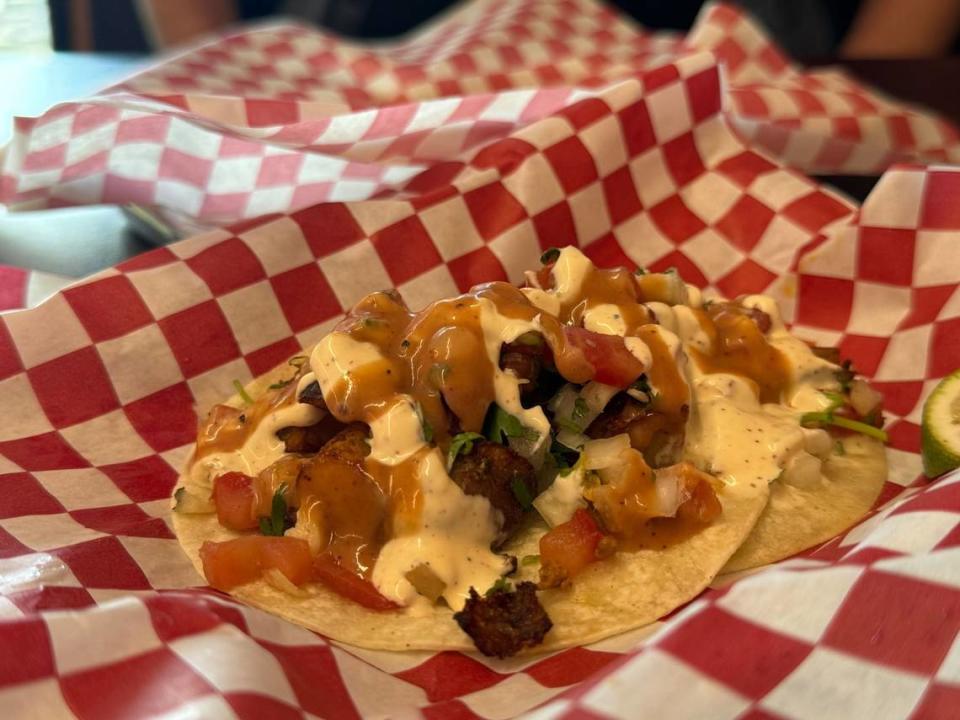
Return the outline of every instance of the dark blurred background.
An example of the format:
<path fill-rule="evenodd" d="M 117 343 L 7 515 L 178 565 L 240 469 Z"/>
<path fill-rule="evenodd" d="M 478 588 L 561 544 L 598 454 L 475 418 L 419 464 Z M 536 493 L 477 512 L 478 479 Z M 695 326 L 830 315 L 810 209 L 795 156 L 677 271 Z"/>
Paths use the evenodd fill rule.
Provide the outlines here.
<path fill-rule="evenodd" d="M 401 35 L 455 4 L 450 0 L 171 0 L 50 0 L 56 49 L 67 50 L 142 53 L 175 45 L 235 22 L 279 15 L 299 18 L 352 38 L 383 38 Z M 831 56 L 858 57 L 936 57 L 953 52 L 960 20 L 960 0 L 735 0 L 765 25 L 782 47 L 798 60 Z M 609 3 L 649 28 L 685 30 L 691 26 L 703 3 L 696 0 L 613 0 Z"/>

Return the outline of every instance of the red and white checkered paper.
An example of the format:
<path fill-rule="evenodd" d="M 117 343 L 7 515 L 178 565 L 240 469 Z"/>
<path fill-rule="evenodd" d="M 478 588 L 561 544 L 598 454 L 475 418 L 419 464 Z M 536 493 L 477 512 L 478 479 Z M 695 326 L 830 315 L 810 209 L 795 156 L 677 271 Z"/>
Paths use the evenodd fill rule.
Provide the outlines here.
<path fill-rule="evenodd" d="M 424 169 L 465 161 L 491 141 L 524 134 L 530 126 L 620 81 L 686 60 L 700 52 L 711 52 L 724 66 L 725 80 L 720 90 L 731 125 L 765 151 L 808 173 L 878 173 L 895 160 L 956 163 L 960 157 L 960 133 L 941 119 L 870 92 L 838 70 L 803 71 L 786 59 L 755 24 L 729 5 L 708 6 L 688 36 L 643 31 L 592 0 L 486 0 L 471 4 L 409 40 L 374 48 L 349 44 L 313 29 L 293 25 L 237 33 L 194 49 L 91 100 L 61 104 L 37 119 L 17 119 L 14 138 L 0 167 L 0 201 L 18 209 L 89 203 L 136 203 L 165 207 L 213 226 L 275 212 L 291 212 L 319 202 L 409 197 L 419 191 L 410 185 Z"/>
<path fill-rule="evenodd" d="M 534 717 L 947 718 L 960 698 L 960 476 L 927 483 L 917 478 L 921 400 L 960 359 L 960 168 L 904 165 L 891 169 L 861 209 L 747 146 L 722 110 L 721 73 L 715 55 L 695 52 L 592 92 L 571 91 L 537 118 L 494 134 L 450 159 L 436 159 L 383 199 L 322 203 L 213 231 L 146 254 L 61 291 L 34 309 L 0 315 L 0 489 L 0 708 L 11 717 L 142 717 L 507 718 L 532 710 Z M 384 653 L 345 648 L 205 588 L 170 531 L 168 497 L 194 438 L 196 412 L 229 395 L 232 379 L 247 380 L 320 338 L 352 303 L 369 291 L 396 286 L 414 307 L 489 279 L 519 280 L 546 247 L 576 243 L 601 265 L 635 263 L 660 270 L 675 265 L 688 280 L 719 294 L 767 292 L 781 300 L 799 335 L 838 346 L 886 393 L 892 473 L 873 516 L 842 537 L 797 558 L 718 586 L 654 627 L 555 654 L 500 661 L 458 653 Z M 487 97 L 489 111 L 510 94 Z"/>

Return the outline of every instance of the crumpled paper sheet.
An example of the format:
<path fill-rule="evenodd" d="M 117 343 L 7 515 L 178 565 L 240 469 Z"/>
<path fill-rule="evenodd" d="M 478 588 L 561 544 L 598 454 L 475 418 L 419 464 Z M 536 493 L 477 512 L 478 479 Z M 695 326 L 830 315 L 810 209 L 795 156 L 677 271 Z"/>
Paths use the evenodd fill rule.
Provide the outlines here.
<path fill-rule="evenodd" d="M 409 196 L 414 178 L 426 168 L 464 160 L 488 142 L 512 135 L 612 83 L 708 50 L 724 64 L 723 108 L 732 125 L 757 146 L 805 172 L 878 174 L 894 160 L 955 161 L 960 157 L 960 134 L 940 118 L 868 91 L 839 70 L 803 71 L 787 60 L 753 22 L 731 6 L 708 5 L 689 35 L 645 31 L 591 0 L 487 0 L 470 4 L 405 41 L 370 47 L 348 43 L 319 31 L 297 26 L 269 27 L 226 37 L 185 53 L 91 100 L 59 105 L 38 119 L 20 118 L 0 170 L 0 201 L 18 209 L 103 202 L 162 206 L 212 226 L 270 213 L 296 210 L 318 202 Z"/>
<path fill-rule="evenodd" d="M 554 112 L 455 160 L 438 162 L 409 182 L 402 197 L 322 204 L 213 231 L 149 253 L 64 290 L 34 309 L 0 316 L 0 386 L 7 409 L 0 427 L 0 706 L 11 717 L 464 717 L 507 718 L 532 710 L 540 717 L 800 717 L 949 717 L 956 707 L 960 672 L 960 577 L 957 573 L 960 509 L 957 476 L 929 484 L 918 478 L 919 415 L 923 398 L 960 358 L 960 170 L 902 165 L 889 170 L 861 209 L 746 146 L 721 109 L 721 72 L 714 56 L 700 52 L 587 95 L 569 94 Z M 342 647 L 205 589 L 170 532 L 168 497 L 194 437 L 196 412 L 229 395 L 231 380 L 245 381 L 319 338 L 367 291 L 396 286 L 414 307 L 488 279 L 519 280 L 545 247 L 576 243 L 600 264 L 636 263 L 661 270 L 671 266 L 712 294 L 770 293 L 780 300 L 799 335 L 839 347 L 886 394 L 891 474 L 875 513 L 851 532 L 809 553 L 709 591 L 658 626 L 556 654 L 500 661 L 454 653 L 380 653 Z"/>

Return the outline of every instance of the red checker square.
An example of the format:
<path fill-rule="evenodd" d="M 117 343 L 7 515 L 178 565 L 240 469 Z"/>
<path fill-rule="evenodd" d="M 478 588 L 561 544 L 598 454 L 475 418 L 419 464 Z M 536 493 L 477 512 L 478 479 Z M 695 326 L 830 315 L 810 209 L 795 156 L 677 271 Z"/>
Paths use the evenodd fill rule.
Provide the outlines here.
<path fill-rule="evenodd" d="M 209 193 L 205 194 L 199 213 L 200 217 L 211 218 L 228 218 L 243 214 L 251 196 L 249 192 L 240 192 L 236 193 Z"/>
<path fill-rule="evenodd" d="M 747 56 L 745 52 L 739 43 L 731 37 L 728 37 L 711 49 L 714 53 L 727 67 L 730 73 L 735 72 L 738 67 L 746 60 Z"/>
<path fill-rule="evenodd" d="M 955 588 L 882 572 L 867 571 L 857 582 L 848 594 L 822 639 L 822 644 L 869 660 L 876 663 L 926 675 L 935 673 L 960 630 L 960 592 Z"/>
<path fill-rule="evenodd" d="M 952 372 L 956 369 L 957 360 L 960 356 L 960 317 L 934 323 L 930 349 L 928 353 L 928 368 L 927 375 L 934 378 L 944 376 Z"/>
<path fill-rule="evenodd" d="M 668 651 L 683 661 L 748 697 L 758 699 L 773 689 L 805 659 L 812 649 L 811 645 L 750 623 L 713 606 L 695 615 L 674 632 L 667 635 L 660 644 L 661 649 Z M 703 641 L 709 637 L 709 644 Z"/>
<path fill-rule="evenodd" d="M 762 709 L 756 707 L 752 707 L 747 709 L 744 713 L 738 715 L 736 720 L 783 720 L 782 716 L 776 715 Z"/>
<path fill-rule="evenodd" d="M 81 524 L 88 528 L 112 535 L 140 535 L 136 530 L 138 526 L 152 519 L 138 505 L 130 504 L 99 508 L 93 508 L 71 511 L 70 515 Z"/>
<path fill-rule="evenodd" d="M 47 628 L 42 619 L 35 618 L 19 618 L 0 623 L 0 646 L 6 649 L 0 654 L 0 688 L 25 683 L 54 675 L 55 670 L 53 653 Z"/>
<path fill-rule="evenodd" d="M 905 416 L 911 412 L 919 401 L 923 390 L 923 382 L 919 381 L 909 382 L 879 382 L 873 381 L 873 385 L 883 396 L 885 409 L 898 415 Z"/>
<path fill-rule="evenodd" d="M 95 602 L 89 592 L 85 588 L 57 586 L 48 585 L 12 594 L 8 596 L 22 613 L 31 614 L 47 610 L 58 610 L 79 609 L 93 606 Z"/>
<path fill-rule="evenodd" d="M 138 400 L 124 407 L 124 412 L 136 431 L 151 448 L 158 452 L 162 452 L 195 440 L 197 419 L 193 407 L 194 399 L 186 383 L 180 383 Z"/>
<path fill-rule="evenodd" d="M 23 367 L 16 347 L 11 337 L 6 324 L 0 316 L 0 380 L 10 377 L 22 371 Z"/>
<path fill-rule="evenodd" d="M 528 142 L 514 138 L 504 138 L 488 145 L 479 151 L 473 158 L 470 164 L 478 169 L 497 168 L 500 172 L 501 176 L 505 176 L 514 170 L 528 157 L 536 152 L 536 148 Z"/>
<path fill-rule="evenodd" d="M 29 471 L 53 470 L 90 467 L 90 463 L 74 450 L 58 432 L 52 432 L 15 440 L 0 442 L 0 453 L 19 466 Z"/>
<path fill-rule="evenodd" d="M 118 124 L 115 139 L 116 145 L 138 142 L 147 142 L 162 143 L 166 139 L 171 121 L 171 116 L 155 115 L 150 115 L 122 120 Z"/>
<path fill-rule="evenodd" d="M 919 453 L 921 449 L 920 429 L 919 425 L 906 421 L 898 421 L 885 428 L 887 432 L 890 446 L 908 452 Z"/>
<path fill-rule="evenodd" d="M 279 303 L 292 330 L 298 332 L 327 320 L 341 312 L 342 308 L 324 274 L 314 262 L 273 276 L 270 281 Z"/>
<path fill-rule="evenodd" d="M 463 163 L 453 161 L 434 164 L 411 179 L 404 187 L 407 192 L 425 193 L 447 187 L 466 165 Z"/>
<path fill-rule="evenodd" d="M 800 110 L 802 115 L 821 115 L 825 113 L 826 109 L 815 94 L 809 90 L 799 89 L 786 90 L 787 93 Z"/>
<path fill-rule="evenodd" d="M 28 371 L 28 376 L 40 404 L 51 423 L 58 428 L 70 426 L 101 415 L 119 406 L 119 401 L 100 357 L 93 346 L 89 346 L 37 366 Z"/>
<path fill-rule="evenodd" d="M 586 247 L 584 251 L 597 266 L 609 268 L 616 267 L 623 267 L 632 268 L 636 267 L 636 263 L 626 254 L 613 233 L 608 233 Z"/>
<path fill-rule="evenodd" d="M 894 141 L 895 148 L 911 148 L 915 146 L 916 142 L 908 119 L 905 115 L 889 116 L 886 119 L 889 132 Z"/>
<path fill-rule="evenodd" d="M 64 183 L 71 180 L 82 178 L 101 173 L 106 170 L 108 157 L 108 151 L 102 151 L 65 167 L 60 177 L 59 182 Z"/>
<path fill-rule="evenodd" d="M 457 652 L 446 651 L 436 654 L 419 666 L 394 674 L 399 678 L 415 685 L 426 691 L 428 699 L 432 702 L 448 700 L 487 688 L 497 684 L 506 677 L 490 669 L 481 663 Z"/>
<path fill-rule="evenodd" d="M 288 337 L 251 353 L 244 358 L 254 377 L 264 374 L 303 350 L 295 337 Z M 291 377 L 295 371 L 291 367 L 290 371 Z"/>
<path fill-rule="evenodd" d="M 238 236 L 248 231 L 267 224 L 272 221 L 281 217 L 281 213 L 269 213 L 271 214 L 260 215 L 256 217 L 246 219 L 230 224 L 226 229 Z"/>
<path fill-rule="evenodd" d="M 232 237 L 209 248 L 186 261 L 190 268 L 205 281 L 214 294 L 220 295 L 261 280 L 265 277 L 265 272 L 260 262 L 252 250 L 243 241 L 236 237 Z"/>
<path fill-rule="evenodd" d="M 313 206 L 292 214 L 291 218 L 299 225 L 315 257 L 321 258 L 348 246 L 366 236 L 347 207 L 339 203 L 327 203 Z"/>
<path fill-rule="evenodd" d="M 852 307 L 854 287 L 850 280 L 809 275 L 800 275 L 798 279 L 798 291 L 797 322 L 801 324 L 838 330 L 846 329 Z"/>
<path fill-rule="evenodd" d="M 256 182 L 257 188 L 269 187 L 280 185 L 292 185 L 296 183 L 304 159 L 304 155 L 292 154 L 287 154 L 267 156 L 260 161 L 260 168 Z"/>
<path fill-rule="evenodd" d="M 730 95 L 737 110 L 746 117 L 757 118 L 766 118 L 769 113 L 769 109 L 763 98 L 754 90 L 749 89 L 739 89 L 730 91 Z"/>
<path fill-rule="evenodd" d="M 862 279 L 907 286 L 911 285 L 914 260 L 915 238 L 915 231 L 910 229 L 880 228 L 861 226 L 859 230 L 858 274 Z"/>
<path fill-rule="evenodd" d="M 266 99 L 245 99 L 244 103 L 248 122 L 251 127 L 259 127 L 292 124 L 300 121 L 300 113 L 298 103 L 290 101 Z"/>
<path fill-rule="evenodd" d="M 151 455 L 140 459 L 123 463 L 101 466 L 99 470 L 109 477 L 114 484 L 134 502 L 145 502 L 168 498 L 177 480 L 177 472 L 159 456 Z"/>
<path fill-rule="evenodd" d="M 118 269 L 126 273 L 154 268 L 177 261 L 178 259 L 168 248 L 162 247 L 135 256 L 117 265 Z"/>
<path fill-rule="evenodd" d="M 629 168 L 624 166 L 603 179 L 602 184 L 607 207 L 612 224 L 616 226 L 640 213 L 643 208 L 642 203 L 637 193 Z"/>
<path fill-rule="evenodd" d="M 3 499 L 0 503 L 0 518 L 8 518 L 31 515 L 52 514 L 65 512 L 63 507 L 30 473 L 15 473 L 2 475 Z"/>
<path fill-rule="evenodd" d="M 784 215 L 798 224 L 802 227 L 814 232 L 818 231 L 829 223 L 849 214 L 852 210 L 839 201 L 819 191 L 816 191 L 792 202 L 783 209 Z"/>
<path fill-rule="evenodd" d="M 679 196 L 673 195 L 651 208 L 649 212 L 650 216 L 667 238 L 679 245 L 704 229 L 706 225 L 701 218 L 694 213 L 687 207 Z"/>
<path fill-rule="evenodd" d="M 21 167 L 23 172 L 33 172 L 55 170 L 62 168 L 66 161 L 66 143 L 61 144 L 44 150 L 38 151 L 28 152 L 23 159 Z"/>
<path fill-rule="evenodd" d="M 103 200 L 110 202 L 121 203 L 132 202 L 147 205 L 154 204 L 157 186 L 153 180 L 136 180 L 118 176 L 109 172 L 104 175 L 103 186 Z"/>
<path fill-rule="evenodd" d="M 459 194 L 458 190 L 451 185 L 447 185 L 425 191 L 422 194 L 411 197 L 409 201 L 412 207 L 416 212 L 440 203 Z"/>
<path fill-rule="evenodd" d="M 394 284 L 400 284 L 427 271 L 443 262 L 428 232 L 417 215 L 413 215 L 391 225 L 373 234 L 370 239 Z"/>
<path fill-rule="evenodd" d="M 649 93 L 659 88 L 667 85 L 677 80 L 680 76 L 679 71 L 676 65 L 671 63 L 653 69 L 645 73 L 642 78 L 645 91 Z"/>
<path fill-rule="evenodd" d="M 167 340 L 184 375 L 189 378 L 225 363 L 240 356 L 240 352 L 232 331 L 216 301 L 210 300 L 164 318 L 158 323 Z"/>
<path fill-rule="evenodd" d="M 552 247 L 564 247 L 568 245 L 577 245 L 576 228 L 569 205 L 566 201 L 562 201 L 534 216 L 533 220 L 534 228 L 537 234 L 540 247 L 545 250 Z"/>
<path fill-rule="evenodd" d="M 960 686 L 932 683 L 927 689 L 919 704 L 910 716 L 912 720 L 943 720 L 947 718 L 954 717 L 960 705 Z"/>
<path fill-rule="evenodd" d="M 84 284 L 64 291 L 64 296 L 91 337 L 96 342 L 112 339 L 128 333 L 151 322 L 153 318 L 139 294 L 126 276 L 120 275 Z"/>
<path fill-rule="evenodd" d="M 142 590 L 150 589 L 150 584 L 139 567 L 116 537 L 108 536 L 51 551 L 66 563 L 83 586 L 90 588 L 100 588 Z"/>
<path fill-rule="evenodd" d="M 159 177 L 163 179 L 178 180 L 196 187 L 201 188 L 205 186 L 212 172 L 213 162 L 209 160 L 195 156 L 167 147 L 163 151 L 160 161 L 159 170 Z"/>
<path fill-rule="evenodd" d="M 0 311 L 15 309 L 20 309 L 26 304 L 27 292 L 27 287 L 29 279 L 29 271 L 25 269 L 11 266 L 0 266 Z"/>
<path fill-rule="evenodd" d="M 498 181 L 468 192 L 463 196 L 471 215 L 476 228 L 483 239 L 488 241 L 498 236 L 521 221 L 527 216 L 524 208 L 508 190 Z"/>
<path fill-rule="evenodd" d="M 753 151 L 745 151 L 724 161 L 717 167 L 718 171 L 739 185 L 746 187 L 753 183 L 760 176 L 775 170 L 777 166 Z"/>
<path fill-rule="evenodd" d="M 575 129 L 579 130 L 592 124 L 606 115 L 610 114 L 611 110 L 607 104 L 598 98 L 587 98 L 561 109 L 557 114 L 566 118 Z"/>
<path fill-rule="evenodd" d="M 889 342 L 889 338 L 872 336 L 846 335 L 840 343 L 841 356 L 852 360 L 859 372 L 868 377 L 876 373 L 885 351 Z"/>
<path fill-rule="evenodd" d="M 279 700 L 263 695 L 250 692 L 229 692 L 224 694 L 224 698 L 239 719 L 244 720 L 258 720 L 262 718 L 269 718 L 273 720 L 301 720 L 304 716 L 301 711 Z M 346 717 L 360 717 L 354 713 Z"/>
<path fill-rule="evenodd" d="M 937 550 L 949 548 L 960 547 L 960 524 L 951 530 L 935 547 Z M 2 540 L 0 540 L 0 550 L 2 550 Z"/>
<path fill-rule="evenodd" d="M 524 672 L 545 687 L 563 687 L 574 684 L 606 667 L 615 660 L 622 659 L 622 655 L 612 653 L 596 651 L 575 647 L 541 661 L 525 669 Z"/>
<path fill-rule="evenodd" d="M 65 699 L 74 713 L 85 720 L 96 720 L 120 717 L 145 717 L 158 715 L 174 709 L 190 700 L 214 692 L 209 683 L 169 649 L 164 648 L 125 659 L 119 662 L 68 675 L 60 679 L 60 686 Z"/>
<path fill-rule="evenodd" d="M 0 526 L 0 558 L 6 558 L 17 557 L 32 553 L 33 550 L 19 542 L 14 536 Z"/>
<path fill-rule="evenodd" d="M 750 259 L 747 259 L 724 277 L 717 281 L 717 286 L 726 297 L 736 297 L 742 294 L 755 294 L 763 292 L 777 277 L 777 275 Z"/>
<path fill-rule="evenodd" d="M 546 149 L 544 155 L 550 163 L 560 183 L 567 194 L 571 194 L 593 182 L 599 177 L 593 158 L 578 136 L 572 136 Z"/>
<path fill-rule="evenodd" d="M 720 82 L 718 66 L 713 66 L 686 79 L 685 84 L 687 92 L 687 97 L 694 122 L 699 122 L 720 112 L 721 108 Z"/>
<path fill-rule="evenodd" d="M 676 183 L 681 187 L 689 183 L 706 171 L 699 152 L 694 141 L 693 134 L 688 132 L 666 143 L 662 149 L 664 158 L 667 166 Z"/>
<path fill-rule="evenodd" d="M 169 643 L 179 638 L 206 632 L 224 623 L 232 624 L 243 632 L 247 632 L 247 626 L 240 611 L 234 607 L 211 602 L 207 595 L 199 593 L 165 593 L 144 598 L 155 632 L 162 641 Z"/>
<path fill-rule="evenodd" d="M 78 110 L 74 116 L 71 131 L 71 135 L 79 135 L 88 131 L 107 124 L 119 118 L 121 112 L 118 108 L 107 105 L 89 105 Z"/>
<path fill-rule="evenodd" d="M 680 251 L 675 250 L 649 264 L 648 269 L 653 272 L 664 272 L 670 268 L 675 268 L 680 276 L 686 281 L 700 288 L 706 287 L 709 283 L 707 279 L 698 266 L 693 261 Z"/>
<path fill-rule="evenodd" d="M 472 711 L 466 704 L 459 700 L 449 700 L 418 708 L 426 720 L 483 720 L 481 716 Z M 577 720 L 592 720 L 593 714 L 586 715 L 584 711 L 578 708 L 575 716 L 568 714 L 562 717 L 567 718 L 576 717 Z"/>
<path fill-rule="evenodd" d="M 508 277 L 502 265 L 494 253 L 488 247 L 482 247 L 450 261 L 448 265 L 448 269 L 461 292 L 466 292 L 473 286 L 480 283 L 498 280 L 508 281 Z"/>
<path fill-rule="evenodd" d="M 379 109 L 374 117 L 374 121 L 362 136 L 364 140 L 380 139 L 402 135 L 417 111 L 417 104 L 403 104 Z"/>
<path fill-rule="evenodd" d="M 911 295 L 911 306 L 909 314 L 901 323 L 901 327 L 908 328 L 930 323 L 937 319 L 941 310 L 956 291 L 956 285 L 945 285 L 922 288 L 913 288 Z"/>
<path fill-rule="evenodd" d="M 847 139 L 855 141 L 859 141 L 862 136 L 860 125 L 858 119 L 854 117 L 835 117 L 831 119 L 831 123 L 835 137 Z"/>
<path fill-rule="evenodd" d="M 354 720 L 359 718 L 350 694 L 341 677 L 341 672 L 329 647 L 316 645 L 308 646 L 281 646 L 265 642 L 260 643 L 273 654 L 282 667 L 299 703 L 304 710 L 315 715 L 332 720 Z"/>
<path fill-rule="evenodd" d="M 643 99 L 623 109 L 618 114 L 624 139 L 630 156 L 636 156 L 656 145 L 656 138 L 647 106 Z"/>
<path fill-rule="evenodd" d="M 774 216 L 774 212 L 765 205 L 750 195 L 743 195 L 715 225 L 716 229 L 722 233 L 732 244 L 748 252 L 754 248 L 761 238 Z"/>
<path fill-rule="evenodd" d="M 960 484 L 954 483 L 944 486 L 935 485 L 912 497 L 908 502 L 894 510 L 892 514 L 904 514 L 925 511 L 953 511 L 960 506 Z M 960 528 L 960 523 L 956 526 Z"/>

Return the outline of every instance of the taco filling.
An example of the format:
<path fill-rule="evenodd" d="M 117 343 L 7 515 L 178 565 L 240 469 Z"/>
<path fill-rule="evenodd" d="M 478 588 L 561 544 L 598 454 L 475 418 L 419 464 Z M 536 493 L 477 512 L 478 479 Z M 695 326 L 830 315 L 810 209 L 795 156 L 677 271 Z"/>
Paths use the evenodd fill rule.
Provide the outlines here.
<path fill-rule="evenodd" d="M 773 302 L 761 295 L 707 303 L 675 274 L 596 268 L 577 248 L 545 253 L 543 267 L 520 288 L 496 281 L 412 312 L 395 291 L 366 296 L 314 349 L 231 403 L 215 406 L 201 426 L 190 468 L 176 495 L 177 533 L 211 585 L 271 608 L 284 603 L 286 615 L 341 639 L 381 647 L 453 647 L 423 630 L 429 619 L 469 636 L 481 652 L 502 657 L 551 641 L 568 644 L 604 634 L 589 608 L 604 612 L 613 632 L 652 620 L 698 593 L 743 543 L 767 502 L 771 482 L 808 489 L 831 482 L 828 463 L 843 446 L 831 432 L 880 434 L 880 397 L 850 371 L 787 333 Z M 343 628 L 331 613 L 362 619 L 372 637 Z M 642 602 L 611 589 L 619 577 L 635 595 L 658 593 Z M 327 615 L 314 624 L 312 602 Z"/>

